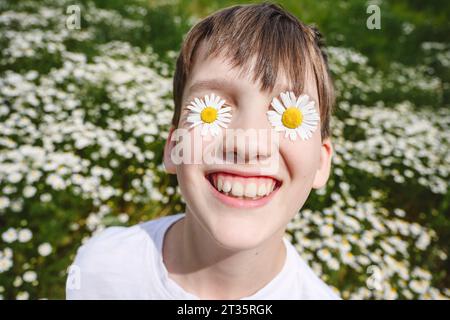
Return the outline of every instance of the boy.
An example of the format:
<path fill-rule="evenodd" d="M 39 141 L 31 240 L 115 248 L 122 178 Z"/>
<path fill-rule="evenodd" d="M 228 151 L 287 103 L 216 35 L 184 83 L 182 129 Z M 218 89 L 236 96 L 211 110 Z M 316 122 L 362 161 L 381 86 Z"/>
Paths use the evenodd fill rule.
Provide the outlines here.
<path fill-rule="evenodd" d="M 283 237 L 288 223 L 304 204 L 312 188 L 322 188 L 326 183 L 330 172 L 332 152 L 329 123 L 333 101 L 333 87 L 328 71 L 326 57 L 322 51 L 318 32 L 300 22 L 294 16 L 273 3 L 232 7 L 216 12 L 193 27 L 183 42 L 174 77 L 175 112 L 164 152 L 164 165 L 169 173 L 176 174 L 186 203 L 186 212 L 158 219 L 127 228 L 110 227 L 80 248 L 67 282 L 67 298 L 72 299 L 340 299 L 332 290 L 318 278 L 300 257 L 291 243 Z M 177 145 L 174 138 L 176 129 L 183 129 L 184 138 L 193 142 L 194 154 L 202 153 L 206 147 L 222 148 L 223 153 L 244 160 L 237 163 L 176 162 L 173 156 Z M 255 139 L 250 141 L 250 148 L 241 141 L 231 147 L 223 141 L 222 134 L 237 129 L 275 133 L 280 136 L 275 149 Z M 262 159 L 271 166 L 271 170 L 264 171 Z M 203 140 L 210 142 L 205 147 Z"/>

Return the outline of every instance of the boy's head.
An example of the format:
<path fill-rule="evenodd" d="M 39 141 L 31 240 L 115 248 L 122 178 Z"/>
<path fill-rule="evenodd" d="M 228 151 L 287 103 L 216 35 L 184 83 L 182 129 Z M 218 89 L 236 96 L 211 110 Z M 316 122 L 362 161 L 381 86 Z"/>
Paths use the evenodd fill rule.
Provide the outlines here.
<path fill-rule="evenodd" d="M 255 247 L 270 238 L 283 233 L 287 224 L 303 205 L 312 188 L 319 188 L 325 185 L 330 172 L 332 149 L 330 138 L 330 117 L 334 101 L 333 86 L 328 70 L 326 56 L 322 50 L 320 35 L 316 30 L 303 24 L 295 17 L 278 6 L 271 4 L 259 4 L 226 8 L 211 15 L 194 26 L 184 40 L 177 63 L 174 79 L 174 95 L 175 109 L 170 134 L 166 144 L 164 161 L 168 172 L 177 174 L 181 191 L 186 201 L 186 211 L 192 214 L 207 233 L 224 247 L 238 249 Z M 292 141 L 281 135 L 276 151 L 261 142 L 253 142 L 257 146 L 234 145 L 232 151 L 227 149 L 221 136 L 209 140 L 209 146 L 221 146 L 225 153 L 234 153 L 240 159 L 251 160 L 248 150 L 257 149 L 255 158 L 275 162 L 278 169 L 274 174 L 262 176 L 258 166 L 247 164 L 217 165 L 203 164 L 174 164 L 170 155 L 176 145 L 171 139 L 175 128 L 190 128 L 187 118 L 191 111 L 185 107 L 193 100 L 212 93 L 226 100 L 226 106 L 231 108 L 232 118 L 227 129 L 243 129 L 272 130 L 266 114 L 271 108 L 272 99 L 286 91 L 292 91 L 298 96 L 306 93 L 315 103 L 315 107 L 320 117 L 320 123 L 310 139 Z M 267 193 L 256 201 L 251 190 L 260 188 L 263 183 Z M 198 134 L 200 125 L 188 130 L 193 142 L 201 138 Z M 231 184 L 232 191 L 217 190 L 223 188 L 225 183 Z M 196 147 L 194 143 L 194 152 L 202 152 Z M 209 147 L 204 142 L 200 148 Z M 243 193 L 242 199 L 236 195 Z M 240 192 L 234 193 L 234 188 Z"/>

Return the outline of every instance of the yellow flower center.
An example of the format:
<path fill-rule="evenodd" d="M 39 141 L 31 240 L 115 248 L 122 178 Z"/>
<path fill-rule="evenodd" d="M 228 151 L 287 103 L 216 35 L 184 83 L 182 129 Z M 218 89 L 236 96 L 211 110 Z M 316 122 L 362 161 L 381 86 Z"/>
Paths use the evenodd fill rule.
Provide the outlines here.
<path fill-rule="evenodd" d="M 217 111 L 215 108 L 208 106 L 202 110 L 200 115 L 203 122 L 210 123 L 214 122 L 217 118 Z"/>
<path fill-rule="evenodd" d="M 302 122 L 303 118 L 303 116 L 301 112 L 298 108 L 294 107 L 289 107 L 283 112 L 282 117 L 282 121 L 283 125 L 291 129 L 297 128 Z"/>

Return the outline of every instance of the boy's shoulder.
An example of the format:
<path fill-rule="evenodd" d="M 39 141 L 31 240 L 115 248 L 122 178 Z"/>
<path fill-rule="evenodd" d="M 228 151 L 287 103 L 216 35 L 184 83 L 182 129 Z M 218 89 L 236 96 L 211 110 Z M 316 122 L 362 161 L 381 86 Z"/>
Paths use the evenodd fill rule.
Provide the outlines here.
<path fill-rule="evenodd" d="M 92 298 L 99 296 L 113 296 L 114 287 L 116 282 L 131 286 L 145 282 L 147 273 L 141 269 L 146 268 L 151 269 L 154 261 L 153 257 L 159 254 L 161 242 L 166 228 L 177 219 L 181 218 L 185 214 L 177 214 L 147 221 L 128 227 L 108 227 L 91 238 L 78 248 L 75 259 L 69 270 L 69 276 L 67 280 L 67 296 L 77 299 L 77 293 L 84 299 L 91 292 L 90 288 L 95 288 L 95 294 Z M 82 288 L 77 291 L 70 290 L 70 283 Z M 107 294 L 98 292 L 99 287 L 108 290 Z M 116 296 L 124 296 L 120 294 Z"/>
<path fill-rule="evenodd" d="M 127 227 L 119 226 L 108 227 L 91 238 L 78 249 L 77 256 L 79 262 L 86 262 L 92 259 L 98 260 L 97 268 L 105 264 L 100 262 L 106 257 L 114 259 L 115 258 L 123 260 L 123 257 L 128 257 L 133 254 L 137 250 L 144 250 L 157 248 L 165 230 L 170 224 L 185 214 L 177 214 L 175 215 L 162 217 L 151 220 Z"/>
<path fill-rule="evenodd" d="M 78 249 L 77 254 L 77 258 L 86 258 L 86 256 L 101 256 L 103 259 L 106 255 L 112 258 L 116 257 L 121 259 L 125 256 L 128 256 L 136 250 L 145 250 L 153 247 L 157 248 L 161 239 L 165 230 L 168 226 L 185 214 L 178 214 L 174 215 L 161 217 L 134 225 L 129 227 L 119 226 L 108 227 L 91 238 Z"/>

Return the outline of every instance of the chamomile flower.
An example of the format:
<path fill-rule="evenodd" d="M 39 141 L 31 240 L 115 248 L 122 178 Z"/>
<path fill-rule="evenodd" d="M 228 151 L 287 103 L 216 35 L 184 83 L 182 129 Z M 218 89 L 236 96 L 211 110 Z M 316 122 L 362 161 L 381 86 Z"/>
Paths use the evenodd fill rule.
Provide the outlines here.
<path fill-rule="evenodd" d="M 192 128 L 198 125 L 202 125 L 201 134 L 203 136 L 207 134 L 209 130 L 212 136 L 217 136 L 220 132 L 221 128 L 219 127 L 227 128 L 227 123 L 231 122 L 231 115 L 229 112 L 232 107 L 222 107 L 226 102 L 213 93 L 210 95 L 205 95 L 204 99 L 195 98 L 187 108 L 191 111 L 187 118 L 187 122 L 192 123 L 189 128 Z"/>
<path fill-rule="evenodd" d="M 280 94 L 283 104 L 276 98 L 274 98 L 271 104 L 274 109 L 267 112 L 268 117 L 271 124 L 275 129 L 277 131 L 285 131 L 285 137 L 289 137 L 293 142 L 299 135 L 304 141 L 312 137 L 312 133 L 316 130 L 320 117 L 315 108 L 315 102 L 310 99 L 308 95 L 304 94 L 296 98 L 293 92 L 286 92 Z"/>

